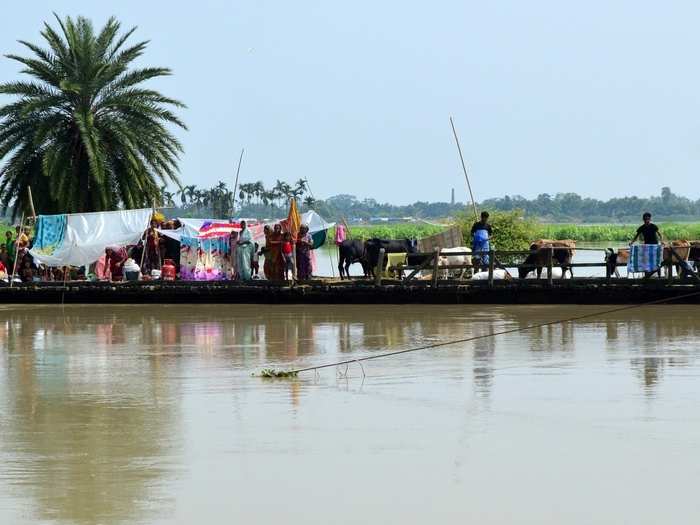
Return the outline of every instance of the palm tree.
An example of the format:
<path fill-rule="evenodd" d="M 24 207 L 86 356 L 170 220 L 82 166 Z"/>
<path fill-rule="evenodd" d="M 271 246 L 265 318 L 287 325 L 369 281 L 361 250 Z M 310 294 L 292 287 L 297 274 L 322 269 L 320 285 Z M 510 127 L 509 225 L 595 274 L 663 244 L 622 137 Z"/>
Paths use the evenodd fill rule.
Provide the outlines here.
<path fill-rule="evenodd" d="M 180 195 L 182 204 L 185 205 L 189 202 L 193 204 L 196 191 L 196 185 L 189 185 L 181 188 L 178 192 Z"/>
<path fill-rule="evenodd" d="M 315 200 L 313 197 L 309 196 L 307 196 L 304 200 L 303 202 L 307 209 L 309 209 L 313 208 L 315 204 Z"/>
<path fill-rule="evenodd" d="M 172 125 L 186 129 L 185 124 L 169 109 L 185 107 L 182 103 L 140 85 L 146 80 L 169 75 L 170 69 L 157 67 L 131 68 L 132 62 L 144 53 L 148 42 L 125 45 L 135 28 L 121 33 L 121 24 L 112 17 L 97 34 L 88 18 L 60 20 L 55 14 L 60 30 L 56 30 L 46 23 L 41 33 L 49 48 L 44 48 L 25 41 L 19 41 L 34 54 L 30 57 L 7 55 L 24 66 L 23 72 L 33 80 L 0 83 L 0 95 L 17 96 L 17 100 L 0 108 L 0 159 L 7 159 L 0 169 L 0 203 L 5 211 L 14 202 L 15 213 L 27 208 L 27 186 L 31 185 L 38 209 L 42 212 L 84 212 L 148 206 L 159 197 L 159 184 L 178 183 L 177 162 L 182 145 L 166 126 Z"/>
<path fill-rule="evenodd" d="M 308 181 L 305 179 L 300 179 L 296 181 L 295 186 L 296 191 L 298 191 L 300 196 L 304 194 L 308 191 Z"/>

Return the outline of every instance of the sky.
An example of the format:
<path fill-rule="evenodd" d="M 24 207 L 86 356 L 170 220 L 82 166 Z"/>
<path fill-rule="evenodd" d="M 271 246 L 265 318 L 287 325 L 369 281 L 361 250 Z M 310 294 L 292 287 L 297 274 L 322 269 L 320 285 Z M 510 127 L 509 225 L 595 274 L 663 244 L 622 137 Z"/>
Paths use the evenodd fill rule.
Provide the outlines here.
<path fill-rule="evenodd" d="M 134 38 L 152 41 L 139 65 L 171 67 L 174 76 L 152 82 L 153 87 L 188 104 L 181 114 L 190 131 L 177 133 L 186 148 L 180 164 L 182 183 L 208 187 L 221 179 L 232 187 L 238 155 L 245 148 L 241 182 L 308 179 L 316 199 L 344 193 L 398 204 L 424 200 L 448 200 L 453 187 L 459 200 L 466 200 L 466 185 L 448 119 L 454 116 L 476 199 L 518 194 L 530 198 L 542 193 L 574 192 L 595 198 L 658 194 L 662 185 L 691 198 L 700 198 L 700 85 L 700 71 L 696 57 L 700 44 L 700 4 L 689 2 L 433 1 L 245 1 L 201 0 L 194 2 L 123 0 L 116 2 L 34 0 L 7 4 L 0 19 L 0 53 L 24 53 L 17 39 L 40 42 L 39 30 L 53 14 L 90 17 L 98 28 L 113 14 L 127 27 L 139 26 Z M 0 61 L 0 82 L 18 79 L 20 65 L 2 57 Z"/>

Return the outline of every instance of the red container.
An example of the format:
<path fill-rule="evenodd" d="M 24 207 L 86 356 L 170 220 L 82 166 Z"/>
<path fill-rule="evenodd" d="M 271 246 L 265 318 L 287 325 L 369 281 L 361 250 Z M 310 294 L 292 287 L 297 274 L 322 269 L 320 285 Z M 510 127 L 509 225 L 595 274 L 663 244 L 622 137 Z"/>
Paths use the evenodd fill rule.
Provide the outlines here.
<path fill-rule="evenodd" d="M 174 281 L 176 278 L 176 268 L 173 263 L 172 259 L 165 259 L 163 265 L 161 269 L 161 279 L 163 280 Z"/>

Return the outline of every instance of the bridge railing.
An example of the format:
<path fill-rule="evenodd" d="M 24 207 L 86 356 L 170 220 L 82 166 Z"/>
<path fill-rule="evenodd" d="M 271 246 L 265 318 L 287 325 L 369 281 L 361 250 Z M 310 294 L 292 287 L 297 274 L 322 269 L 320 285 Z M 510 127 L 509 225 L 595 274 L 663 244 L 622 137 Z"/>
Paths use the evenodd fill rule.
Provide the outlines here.
<path fill-rule="evenodd" d="M 417 279 L 420 272 L 430 272 L 430 279 L 433 286 L 438 286 L 440 280 L 450 279 L 450 274 L 454 275 L 460 270 L 468 273 L 476 268 L 484 268 L 487 273 L 486 280 L 489 286 L 493 286 L 495 280 L 494 275 L 496 269 L 505 269 L 508 274 L 514 277 L 508 269 L 527 269 L 528 273 L 539 268 L 543 270 L 544 278 L 550 286 L 554 282 L 553 269 L 562 266 L 554 256 L 555 250 L 572 250 L 566 247 L 546 247 L 547 253 L 544 264 L 525 264 L 503 263 L 499 262 L 516 258 L 525 258 L 536 252 L 529 250 L 493 250 L 483 251 L 443 252 L 437 249 L 433 252 L 423 252 L 406 255 L 415 259 L 424 259 L 420 264 L 401 264 L 388 266 L 383 273 L 380 269 L 384 267 L 385 254 L 384 249 L 380 250 L 378 264 L 375 270 L 375 282 L 380 285 L 382 278 L 393 278 L 406 282 Z M 459 264 L 440 264 L 440 257 L 468 256 L 470 262 L 485 255 L 488 256 L 488 265 L 476 265 L 471 262 Z M 563 266 L 567 268 L 600 268 L 605 269 L 605 277 L 609 277 L 607 273 L 608 263 L 604 261 L 598 262 L 586 262 L 578 263 L 573 261 Z M 672 280 L 672 267 L 674 263 L 670 261 L 663 261 L 662 265 L 666 270 L 668 279 Z M 617 263 L 614 267 L 626 267 L 627 263 Z"/>

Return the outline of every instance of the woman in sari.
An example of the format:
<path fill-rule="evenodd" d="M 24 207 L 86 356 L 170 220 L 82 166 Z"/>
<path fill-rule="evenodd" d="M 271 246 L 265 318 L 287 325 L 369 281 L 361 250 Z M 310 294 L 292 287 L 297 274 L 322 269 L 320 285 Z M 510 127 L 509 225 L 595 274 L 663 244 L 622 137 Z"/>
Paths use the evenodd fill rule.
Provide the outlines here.
<path fill-rule="evenodd" d="M 281 247 L 282 249 L 282 229 L 280 224 L 275 224 L 273 229 L 267 237 L 266 242 L 265 264 L 267 265 L 269 261 L 270 274 L 266 273 L 266 278 L 272 280 L 284 280 L 284 267 Z"/>
<path fill-rule="evenodd" d="M 106 248 L 105 253 L 106 258 L 105 263 L 109 269 L 112 281 L 122 281 L 124 276 L 124 272 L 123 268 L 125 263 L 128 258 L 128 254 L 124 248 L 120 246 L 111 246 Z"/>
<path fill-rule="evenodd" d="M 296 253 L 297 257 L 297 278 L 300 280 L 306 280 L 310 279 L 312 275 L 311 252 L 313 245 L 313 240 L 309 232 L 309 229 L 307 225 L 301 225 L 299 230 Z"/>
<path fill-rule="evenodd" d="M 247 281 L 252 279 L 252 261 L 255 248 L 250 230 L 247 229 L 246 221 L 241 221 L 241 230 L 239 234 L 236 250 L 236 265 L 239 279 L 243 281 Z"/>

